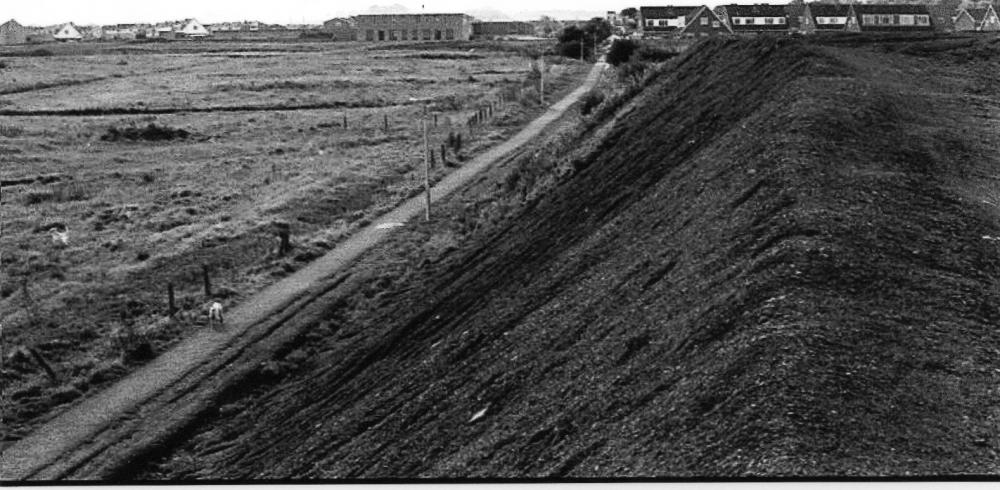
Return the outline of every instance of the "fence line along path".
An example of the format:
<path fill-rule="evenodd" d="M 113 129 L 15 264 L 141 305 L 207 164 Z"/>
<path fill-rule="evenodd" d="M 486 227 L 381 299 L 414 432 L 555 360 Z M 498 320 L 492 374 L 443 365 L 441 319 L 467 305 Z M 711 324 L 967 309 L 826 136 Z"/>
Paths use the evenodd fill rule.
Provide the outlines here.
<path fill-rule="evenodd" d="M 307 292 L 310 287 L 343 270 L 363 253 L 386 238 L 396 228 L 385 223 L 401 223 L 423 215 L 425 197 L 421 195 L 407 200 L 391 211 L 379 217 L 326 254 L 302 269 L 259 292 L 227 312 L 226 328 L 222 330 L 202 329 L 173 348 L 105 390 L 89 398 L 38 428 L 26 437 L 0 453 L 0 481 L 59 478 L 44 471 L 47 467 L 56 466 L 73 452 L 93 442 L 96 434 L 135 412 L 144 402 L 184 377 L 189 372 L 224 349 L 251 326 L 263 321 Z M 431 189 L 432 201 L 440 200 L 471 180 L 474 176 L 531 140 L 592 88 L 606 65 L 598 62 L 592 69 L 581 86 L 552 106 L 510 139 L 486 151 L 444 178 Z"/>

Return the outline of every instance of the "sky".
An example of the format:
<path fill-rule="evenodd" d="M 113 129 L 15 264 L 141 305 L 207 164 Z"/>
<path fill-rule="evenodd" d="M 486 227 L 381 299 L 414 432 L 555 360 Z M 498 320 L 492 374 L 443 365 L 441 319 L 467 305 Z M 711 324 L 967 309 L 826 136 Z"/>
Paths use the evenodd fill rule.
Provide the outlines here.
<path fill-rule="evenodd" d="M 48 25 L 71 22 L 81 25 L 98 24 L 136 23 L 195 18 L 204 23 L 249 20 L 278 24 L 319 24 L 328 19 L 363 13 L 373 6 L 400 5 L 411 13 L 426 12 L 458 12 L 473 13 L 487 11 L 498 11 L 513 19 L 524 20 L 533 19 L 546 12 L 554 13 L 556 18 L 565 19 L 584 17 L 589 14 L 600 15 L 609 10 L 619 11 L 627 7 L 637 7 L 641 5 L 699 5 L 703 3 L 696 0 L 680 0 L 661 2 L 618 0 L 505 0 L 501 2 L 484 0 L 443 0 L 435 1 L 407 0 L 327 1 L 305 0 L 26 0 L 0 0 L 0 23 L 12 18 L 24 25 Z M 741 0 L 735 3 L 755 3 Z M 779 0 L 774 3 L 785 3 Z"/>

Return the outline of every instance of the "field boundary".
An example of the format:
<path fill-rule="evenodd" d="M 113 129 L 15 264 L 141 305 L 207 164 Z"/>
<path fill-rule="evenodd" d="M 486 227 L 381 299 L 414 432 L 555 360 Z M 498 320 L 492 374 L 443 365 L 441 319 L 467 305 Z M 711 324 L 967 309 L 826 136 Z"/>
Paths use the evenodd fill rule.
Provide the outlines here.
<path fill-rule="evenodd" d="M 257 293 L 227 314 L 228 323 L 225 331 L 203 329 L 114 385 L 58 416 L 0 454 L 0 480 L 51 479 L 61 478 L 78 466 L 98 457 L 116 443 L 131 444 L 128 453 L 142 453 L 142 443 L 155 444 L 140 433 L 129 436 L 113 435 L 113 440 L 97 438 L 104 431 L 114 432 L 115 424 L 135 419 L 144 404 L 160 395 L 211 360 L 226 357 L 224 351 L 237 346 L 239 337 L 256 325 L 284 320 L 274 317 L 305 297 L 317 297 L 315 289 L 346 269 L 362 254 L 388 237 L 394 228 L 378 227 L 383 223 L 404 222 L 422 216 L 425 197 L 421 194 L 405 201 L 391 211 L 380 216 L 339 245 L 304 268 Z M 477 175 L 535 138 L 593 87 L 606 65 L 600 62 L 593 67 L 582 84 L 508 140 L 487 150 L 442 179 L 431 189 L 432 202 L 441 200 L 470 181 Z M 208 373 L 186 383 L 190 386 L 201 384 L 217 385 L 218 381 L 209 378 Z M 144 427 L 142 432 L 175 429 L 168 419 L 166 428 Z M 177 414 L 165 409 L 164 416 L 176 418 Z"/>

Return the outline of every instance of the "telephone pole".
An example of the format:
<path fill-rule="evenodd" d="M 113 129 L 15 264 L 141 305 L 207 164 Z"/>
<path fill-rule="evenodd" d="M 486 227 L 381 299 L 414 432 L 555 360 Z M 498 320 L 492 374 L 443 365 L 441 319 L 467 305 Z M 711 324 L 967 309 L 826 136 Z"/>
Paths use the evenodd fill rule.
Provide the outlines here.
<path fill-rule="evenodd" d="M 539 58 L 540 85 L 539 94 L 540 100 L 540 104 L 544 105 L 544 77 L 545 73 L 544 62 L 544 53 L 542 53 Z"/>

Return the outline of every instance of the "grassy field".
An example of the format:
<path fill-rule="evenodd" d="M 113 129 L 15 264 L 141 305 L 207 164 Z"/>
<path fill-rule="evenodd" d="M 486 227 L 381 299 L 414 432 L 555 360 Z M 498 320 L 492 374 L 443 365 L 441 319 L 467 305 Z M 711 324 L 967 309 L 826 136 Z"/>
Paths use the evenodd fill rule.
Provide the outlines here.
<path fill-rule="evenodd" d="M 4 441 L 13 441 L 63 407 L 132 370 L 204 322 L 203 265 L 209 269 L 213 296 L 230 305 L 325 252 L 356 228 L 422 188 L 421 113 L 425 106 L 432 112 L 430 141 L 436 157 L 431 179 L 437 180 L 471 156 L 512 134 L 541 110 L 534 88 L 537 73 L 517 47 L 483 44 L 415 45 L 393 50 L 358 44 L 289 43 L 169 43 L 52 47 L 49 55 L 33 56 L 30 49 L 0 51 L 0 141 L 3 229 L 0 239 L 0 322 L 3 326 Z M 552 59 L 547 65 L 548 101 L 575 86 L 589 68 L 582 63 Z M 287 225 L 291 231 L 291 253 L 276 254 L 276 228 Z M 493 102 L 492 118 L 472 131 L 465 123 L 477 110 Z M 69 228 L 69 245 L 55 243 L 47 230 L 61 225 Z M 172 319 L 167 316 L 167 284 L 174 284 L 178 314 Z M 451 134 L 462 134 L 462 148 L 448 148 L 443 166 L 440 150 Z"/>

